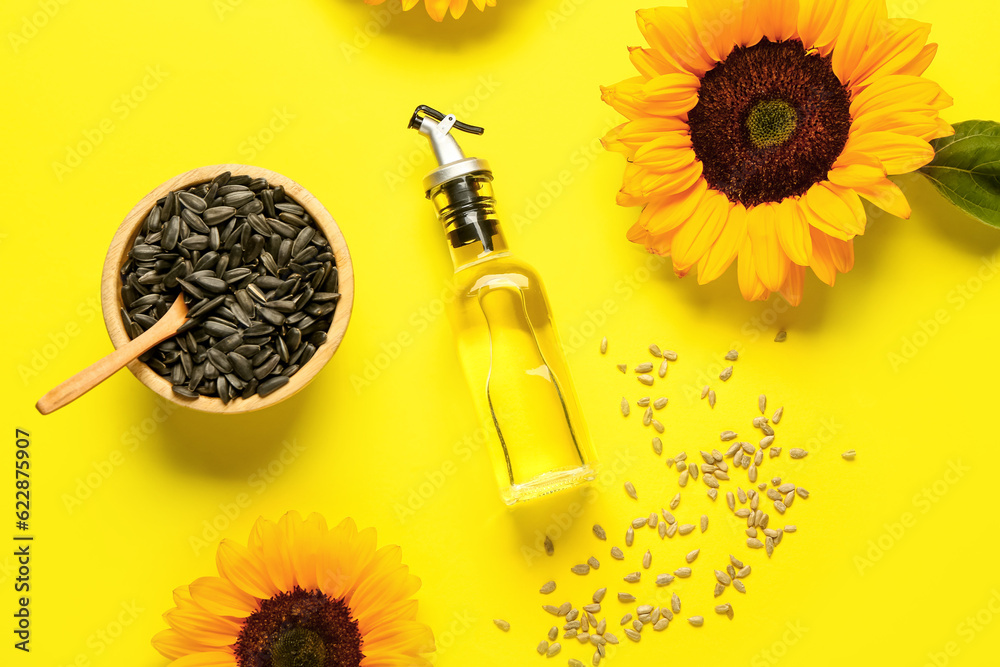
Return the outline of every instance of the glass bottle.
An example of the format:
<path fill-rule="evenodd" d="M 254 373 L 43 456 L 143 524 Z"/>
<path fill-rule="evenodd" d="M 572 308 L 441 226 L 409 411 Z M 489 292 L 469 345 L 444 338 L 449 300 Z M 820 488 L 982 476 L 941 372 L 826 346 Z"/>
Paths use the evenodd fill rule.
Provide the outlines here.
<path fill-rule="evenodd" d="M 483 128 L 467 125 L 422 105 L 414 113 L 409 126 L 428 137 L 440 166 L 425 178 L 424 187 L 446 232 L 455 271 L 456 297 L 449 311 L 456 337 L 459 354 L 480 420 L 489 437 L 488 446 L 503 499 L 508 505 L 594 480 L 595 462 L 590 439 L 551 316 L 545 292 L 537 272 L 511 254 L 498 221 L 492 185 L 493 176 L 486 161 L 465 156 L 450 133 L 453 128 L 480 135 Z"/>

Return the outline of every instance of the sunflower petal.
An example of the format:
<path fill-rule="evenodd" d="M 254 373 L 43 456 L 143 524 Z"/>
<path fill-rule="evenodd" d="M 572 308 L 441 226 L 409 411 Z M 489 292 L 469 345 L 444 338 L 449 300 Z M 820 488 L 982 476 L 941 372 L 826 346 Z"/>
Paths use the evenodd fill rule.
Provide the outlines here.
<path fill-rule="evenodd" d="M 819 279 L 832 287 L 835 283 L 837 272 L 847 272 L 853 267 L 854 257 L 852 241 L 845 241 L 829 236 L 814 227 L 811 231 L 812 241 L 812 250 L 810 258 L 810 266 Z"/>
<path fill-rule="evenodd" d="M 918 76 L 922 75 L 933 60 L 936 54 L 938 46 L 936 43 L 931 43 L 924 46 L 911 62 L 898 69 L 897 74 L 911 75 Z"/>
<path fill-rule="evenodd" d="M 654 170 L 662 170 L 683 167 L 695 161 L 696 157 L 691 145 L 691 136 L 677 132 L 668 132 L 645 144 L 636 150 L 633 162 L 638 165 Z"/>
<path fill-rule="evenodd" d="M 698 210 L 678 230 L 671 247 L 671 256 L 675 271 L 686 272 L 709 250 L 724 228 L 730 205 L 726 197 L 714 190 L 708 190 L 703 198 Z"/>
<path fill-rule="evenodd" d="M 244 619 L 259 608 L 258 599 L 242 590 L 230 581 L 220 577 L 203 577 L 194 581 L 190 586 L 192 598 L 196 604 L 210 613 Z"/>
<path fill-rule="evenodd" d="M 873 132 L 851 132 L 843 152 L 860 152 L 876 157 L 883 165 L 887 174 L 894 175 L 913 171 L 927 164 L 933 159 L 934 150 L 928 142 L 920 138 L 901 134 L 897 132 L 877 131 Z"/>
<path fill-rule="evenodd" d="M 916 76 L 896 74 L 880 78 L 855 95 L 850 106 L 850 113 L 853 118 L 903 104 L 914 110 L 925 109 L 941 110 L 953 105 L 953 99 L 935 82 Z"/>
<path fill-rule="evenodd" d="M 883 37 L 868 46 L 851 77 L 852 83 L 856 86 L 864 86 L 882 76 L 893 74 L 913 61 L 920 53 L 926 43 L 931 28 L 930 24 L 924 23 L 910 19 L 887 19 L 879 24 L 878 32 Z"/>
<path fill-rule="evenodd" d="M 832 66 L 835 74 L 845 85 L 854 83 L 852 78 L 864 54 L 878 33 L 879 21 L 888 19 L 885 0 L 853 0 L 848 3 L 842 29 L 832 50 Z"/>
<path fill-rule="evenodd" d="M 151 641 L 152 645 L 160 654 L 169 659 L 176 659 L 187 654 L 213 650 L 212 648 L 198 643 L 183 635 L 173 628 L 167 628 L 154 635 Z"/>
<path fill-rule="evenodd" d="M 763 35 L 773 41 L 784 41 L 797 36 L 797 22 L 800 9 L 798 0 L 761 0 L 755 5 L 759 7 L 759 20 Z"/>
<path fill-rule="evenodd" d="M 450 12 L 453 18 L 460 18 L 467 8 L 468 4 L 468 0 L 450 0 Z"/>
<path fill-rule="evenodd" d="M 715 61 L 723 62 L 737 43 L 735 31 L 737 24 L 741 24 L 743 2 L 736 0 L 689 0 L 688 4 L 695 30 L 707 54 Z"/>
<path fill-rule="evenodd" d="M 703 163 L 698 160 L 693 160 L 685 165 L 663 172 L 656 172 L 645 169 L 639 165 L 631 164 L 626 167 L 626 179 L 622 190 L 637 196 L 650 198 L 674 194 L 686 190 L 696 183 L 702 176 Z M 629 173 L 633 174 L 633 178 L 629 179 Z"/>
<path fill-rule="evenodd" d="M 687 221 L 701 202 L 707 189 L 707 182 L 703 179 L 699 179 L 694 185 L 682 192 L 656 199 L 645 207 L 639 217 L 639 224 L 651 234 L 659 234 L 675 228 Z"/>
<path fill-rule="evenodd" d="M 436 21 L 442 22 L 449 8 L 451 0 L 425 0 L 425 4 L 429 15 Z"/>
<path fill-rule="evenodd" d="M 279 592 L 266 573 L 265 567 L 245 546 L 228 539 L 223 539 L 219 545 L 217 553 L 217 568 L 220 576 L 230 581 L 243 591 L 260 599 L 268 599 Z"/>
<path fill-rule="evenodd" d="M 753 253 L 749 236 L 743 239 L 738 255 L 738 282 L 744 299 L 750 301 L 766 299 L 769 293 L 757 274 L 754 263 Z"/>
<path fill-rule="evenodd" d="M 889 131 L 916 137 L 928 141 L 937 136 L 941 127 L 937 112 L 932 110 L 920 111 L 913 111 L 908 109 L 891 107 L 883 111 L 867 114 L 855 120 L 851 129 L 861 132 Z"/>
<path fill-rule="evenodd" d="M 620 142 L 634 154 L 637 149 L 655 140 L 662 135 L 668 133 L 687 135 L 687 145 L 690 146 L 689 126 L 686 122 L 676 117 L 645 117 L 623 123 L 610 131 L 604 136 L 607 140 Z"/>
<path fill-rule="evenodd" d="M 421 583 L 419 578 L 409 574 L 408 567 L 401 565 L 401 551 L 397 545 L 380 549 L 368 567 L 359 577 L 359 585 L 350 595 L 349 602 L 352 614 L 363 628 L 378 626 L 378 621 L 384 609 L 391 607 L 396 600 L 408 598 L 418 591 Z"/>
<path fill-rule="evenodd" d="M 170 626 L 183 635 L 202 645 L 218 648 L 229 646 L 235 644 L 239 635 L 242 625 L 230 619 L 204 611 L 172 609 L 163 614 L 164 618 Z"/>
<path fill-rule="evenodd" d="M 724 273 L 736 258 L 740 247 L 746 236 L 746 223 L 747 209 L 741 204 L 736 204 L 730 209 L 722 231 L 708 252 L 701 257 L 698 266 L 698 284 L 705 284 L 718 278 Z"/>
<path fill-rule="evenodd" d="M 777 237 L 783 251 L 794 264 L 801 265 L 808 265 L 811 241 L 809 233 L 809 226 L 801 209 L 803 205 L 800 201 L 793 199 L 786 199 L 775 206 Z"/>
<path fill-rule="evenodd" d="M 264 538 L 262 546 L 263 561 L 269 576 L 281 592 L 290 592 L 294 587 L 296 582 L 292 565 L 291 546 L 287 538 L 287 524 L 291 513 L 287 513 L 281 517 L 277 523 L 268 521 L 263 524 Z"/>
<path fill-rule="evenodd" d="M 317 575 L 317 568 L 322 538 L 324 534 L 328 532 L 325 520 L 320 514 L 313 513 L 304 521 L 297 523 L 289 523 L 292 563 L 297 585 L 306 590 L 313 590 L 318 588 Z"/>
<path fill-rule="evenodd" d="M 602 100 L 627 118 L 633 119 L 649 115 L 642 104 L 639 98 L 644 80 L 642 77 L 634 77 L 619 82 L 610 86 L 600 86 Z"/>
<path fill-rule="evenodd" d="M 237 663 L 234 655 L 227 652 L 213 651 L 211 652 L 194 653 L 182 657 L 171 663 L 170 667 L 235 667 Z"/>
<path fill-rule="evenodd" d="M 805 267 L 793 263 L 790 266 L 788 275 L 785 282 L 780 291 L 781 294 L 790 305 L 795 306 L 800 305 L 802 297 L 804 284 Z"/>
<path fill-rule="evenodd" d="M 641 86 L 641 99 L 649 114 L 654 116 L 671 117 L 687 112 L 697 104 L 700 79 L 688 73 L 672 73 L 658 76 L 650 79 Z"/>
<path fill-rule="evenodd" d="M 739 24 L 735 26 L 735 39 L 737 44 L 741 46 L 748 47 L 757 44 L 763 38 L 763 31 L 761 25 L 761 6 L 757 3 L 747 2 L 743 2 L 742 9 L 742 16 L 739 17 Z"/>
<path fill-rule="evenodd" d="M 685 7 L 659 7 L 654 9 L 641 9 L 636 12 L 637 21 L 640 31 L 650 46 L 657 51 L 662 58 L 671 64 L 675 71 L 685 71 L 700 77 L 715 64 L 702 45 L 693 24 L 690 11 Z"/>
<path fill-rule="evenodd" d="M 755 270 L 767 289 L 776 292 L 785 282 L 789 261 L 782 249 L 778 237 L 775 208 L 773 204 L 767 203 L 750 208 L 747 213 L 747 230 L 751 243 Z"/>
<path fill-rule="evenodd" d="M 664 58 L 659 51 L 655 49 L 638 47 L 629 47 L 629 58 L 636 70 L 647 80 L 656 76 L 677 71 L 673 64 Z"/>
<path fill-rule="evenodd" d="M 827 179 L 831 182 L 842 187 L 851 188 L 872 182 L 885 176 L 884 170 L 879 167 L 868 164 L 850 164 L 842 166 L 836 166 L 828 172 Z"/>
<path fill-rule="evenodd" d="M 806 204 L 802 209 L 809 224 L 827 234 L 846 240 L 864 232 L 865 219 L 864 210 L 857 196 L 845 189 L 831 183 L 820 182 L 813 185 L 800 200 Z"/>
<path fill-rule="evenodd" d="M 889 213 L 903 219 L 909 219 L 911 212 L 911 208 L 905 196 L 900 188 L 888 178 L 883 176 L 868 183 L 856 185 L 852 189 L 876 206 Z"/>
<path fill-rule="evenodd" d="M 361 663 L 361 667 L 432 667 L 433 663 L 426 658 L 395 654 L 390 655 L 366 656 Z"/>
<path fill-rule="evenodd" d="M 434 637 L 429 627 L 416 621 L 400 621 L 394 624 L 374 629 L 363 638 L 363 650 L 366 655 L 376 656 L 398 654 L 410 654 L 434 651 Z"/>
<path fill-rule="evenodd" d="M 191 595 L 190 588 L 188 585 L 182 585 L 173 590 L 172 595 L 175 605 L 179 608 L 186 608 L 194 606 L 197 606 Z"/>
<path fill-rule="evenodd" d="M 848 2 L 832 2 L 828 0 L 800 0 L 800 9 L 797 26 L 797 31 L 805 48 L 817 48 L 825 57 L 841 31 Z"/>

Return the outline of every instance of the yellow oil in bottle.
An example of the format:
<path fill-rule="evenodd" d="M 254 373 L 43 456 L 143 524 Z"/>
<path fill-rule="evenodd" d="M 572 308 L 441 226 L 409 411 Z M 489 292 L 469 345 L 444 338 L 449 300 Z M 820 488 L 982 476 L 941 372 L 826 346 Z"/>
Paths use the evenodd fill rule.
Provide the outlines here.
<path fill-rule="evenodd" d="M 594 478 L 592 446 L 552 320 L 542 282 L 534 270 L 510 255 L 493 211 L 490 176 L 479 174 L 467 178 L 465 185 L 473 187 L 480 207 L 479 230 L 466 230 L 467 234 L 450 234 L 458 295 L 450 309 L 458 350 L 480 421 L 490 436 L 489 447 L 503 499 L 509 504 L 571 487 Z M 441 191 L 431 195 L 446 216 L 455 193 Z"/>

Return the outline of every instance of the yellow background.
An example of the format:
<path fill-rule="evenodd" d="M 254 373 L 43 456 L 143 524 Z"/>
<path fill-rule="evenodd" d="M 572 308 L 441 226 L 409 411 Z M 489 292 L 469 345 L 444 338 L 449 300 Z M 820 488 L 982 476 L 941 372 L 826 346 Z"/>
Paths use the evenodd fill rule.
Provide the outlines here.
<path fill-rule="evenodd" d="M 594 141 L 618 120 L 597 89 L 631 75 L 625 46 L 640 43 L 630 4 L 605 0 L 500 0 L 499 7 L 435 25 L 421 9 L 402 15 L 353 0 L 105 2 L 7 0 L 0 11 L 2 236 L 4 378 L 3 506 L 13 506 L 13 429 L 32 434 L 33 639 L 30 657 L 12 649 L 12 547 L 0 547 L 0 599 L 3 665 L 162 665 L 149 643 L 175 586 L 213 572 L 217 537 L 245 538 L 254 519 L 298 509 L 377 526 L 381 542 L 400 543 L 411 569 L 423 578 L 420 615 L 438 634 L 440 665 L 526 665 L 551 622 L 542 602 L 585 604 L 598 586 L 655 593 L 650 581 L 630 588 L 620 580 L 650 544 L 655 572 L 674 570 L 695 546 L 703 548 L 692 579 L 673 583 L 689 613 L 707 617 L 700 630 L 680 621 L 635 645 L 624 640 L 611 664 L 842 664 L 951 664 L 994 665 L 1000 645 L 1000 586 L 993 464 L 996 453 L 1000 233 L 962 215 L 916 177 L 900 179 L 916 212 L 908 222 L 881 214 L 857 243 L 857 267 L 830 290 L 810 275 L 802 307 L 741 301 L 733 269 L 710 287 L 678 279 L 623 238 L 638 212 L 613 205 L 624 162 Z M 229 419 L 169 409 L 125 371 L 55 416 L 41 418 L 32 405 L 46 390 L 111 348 L 98 311 L 99 279 L 107 243 L 128 209 L 157 184 L 192 167 L 232 161 L 266 166 L 299 181 L 328 206 L 347 237 L 356 267 L 357 303 L 344 344 L 316 382 L 293 399 L 261 413 Z M 542 274 L 605 474 L 592 490 L 552 497 L 511 511 L 500 503 L 486 451 L 474 451 L 476 426 L 441 305 L 450 290 L 447 248 L 419 183 L 432 160 L 406 118 L 422 102 L 488 128 L 484 137 L 460 137 L 468 153 L 491 160 L 510 245 Z M 776 444 L 812 451 L 798 466 L 785 456 L 762 465 L 761 480 L 778 474 L 812 491 L 785 515 L 800 530 L 786 537 L 771 560 L 743 546 L 742 528 L 706 498 L 701 482 L 689 486 L 677 514 L 683 522 L 709 513 L 710 531 L 662 542 L 646 529 L 621 564 L 607 556 L 631 519 L 667 504 L 677 478 L 652 452 L 636 411 L 624 422 L 617 402 L 645 393 L 613 364 L 644 361 L 651 342 L 677 350 L 681 358 L 652 393 L 667 395 L 665 455 L 714 447 L 721 429 L 748 432 L 759 392 L 786 408 Z M 957 99 L 945 119 L 1000 118 L 994 2 L 890 0 L 890 14 L 930 21 L 941 50 L 928 73 Z M 712 573 L 731 551 L 753 566 L 745 597 L 728 590 L 734 621 L 713 614 Z M 742 352 L 729 384 L 714 379 L 730 346 Z M 602 569 L 581 579 L 568 569 L 593 553 Z M 709 378 L 719 393 L 714 412 L 696 394 Z M 544 531 L 558 535 L 552 558 L 537 553 Z M 557 663 L 592 653 L 570 639 Z M 68 171 L 56 166 L 89 143 L 93 149 Z M 605 606 L 613 627 L 625 609 L 614 600 Z M 535 592 L 549 578 L 560 586 L 548 599 Z M 594 521 L 608 529 L 608 544 L 590 534 Z M 640 489 L 637 503 L 621 491 L 626 479 Z M 509 635 L 492 626 L 494 616 L 511 621 Z M 606 358 L 597 353 L 602 334 L 612 342 Z M 859 451 L 853 464 L 839 456 L 850 447 Z M 7 509 L 1 535 L 15 532 Z M 771 342 L 783 326 L 788 342 Z"/>

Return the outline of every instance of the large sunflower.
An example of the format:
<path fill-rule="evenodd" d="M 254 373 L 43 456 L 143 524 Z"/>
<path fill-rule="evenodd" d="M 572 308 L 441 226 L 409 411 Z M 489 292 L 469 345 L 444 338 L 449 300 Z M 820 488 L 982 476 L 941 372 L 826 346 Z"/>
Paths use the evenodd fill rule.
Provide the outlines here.
<path fill-rule="evenodd" d="M 428 14 L 436 21 L 442 21 L 449 10 L 454 18 L 460 18 L 469 5 L 469 0 L 424 0 Z M 496 6 L 496 0 L 472 0 L 472 4 L 481 11 L 488 7 Z M 417 5 L 421 0 L 402 0 L 402 8 L 407 11 Z M 382 4 L 386 0 L 365 0 L 365 4 L 374 5 Z"/>
<path fill-rule="evenodd" d="M 434 650 L 434 640 L 430 628 L 416 621 L 417 601 L 409 599 L 421 584 L 401 562 L 401 549 L 393 544 L 376 550 L 376 531 L 370 527 L 359 532 L 351 518 L 329 530 L 323 517 L 313 513 L 305 521 L 293 511 L 274 522 L 261 518 L 256 522 L 246 547 L 230 540 L 221 541 L 217 554 L 218 577 L 204 577 L 174 591 L 175 606 L 163 615 L 170 627 L 153 637 L 153 646 L 172 661 L 172 667 L 373 667 L 430 666 L 420 654 Z"/>
<path fill-rule="evenodd" d="M 618 204 L 644 207 L 627 238 L 672 259 L 675 272 L 682 276 L 696 267 L 699 284 L 716 279 L 738 258 L 738 280 L 744 298 L 757 301 L 779 291 L 792 305 L 800 303 L 806 266 L 828 285 L 854 265 L 853 238 L 866 230 L 862 197 L 896 216 L 907 218 L 911 210 L 901 190 L 886 176 L 910 172 L 930 162 L 935 153 L 928 141 L 954 132 L 938 113 L 953 101 L 937 84 L 922 77 L 938 45 L 925 43 L 931 26 L 911 19 L 888 19 L 885 0 L 688 0 L 688 7 L 664 7 L 637 11 L 639 28 L 651 48 L 632 48 L 630 58 L 641 75 L 602 89 L 603 99 L 630 120 L 605 135 L 605 147 L 625 154 L 628 160 Z"/>

